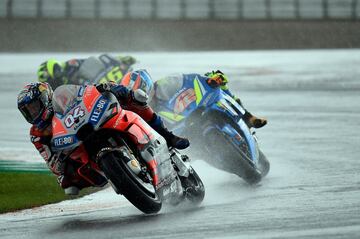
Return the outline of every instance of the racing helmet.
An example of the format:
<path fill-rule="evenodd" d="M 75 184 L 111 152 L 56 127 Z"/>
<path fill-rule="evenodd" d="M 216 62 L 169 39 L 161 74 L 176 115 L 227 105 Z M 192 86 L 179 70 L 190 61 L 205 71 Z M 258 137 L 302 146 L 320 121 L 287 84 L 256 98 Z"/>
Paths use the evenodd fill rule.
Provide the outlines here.
<path fill-rule="evenodd" d="M 28 122 L 35 125 L 39 128 L 43 128 L 53 116 L 53 108 L 51 102 L 52 97 L 53 93 L 51 86 L 47 83 L 30 83 L 23 88 L 18 95 L 17 100 L 18 108 L 26 120 Z"/>
<path fill-rule="evenodd" d="M 205 76 L 208 77 L 207 82 L 211 87 L 224 87 L 228 83 L 228 79 L 226 75 L 222 72 L 219 70 L 215 71 L 214 71 L 206 73 Z"/>
<path fill-rule="evenodd" d="M 122 85 L 134 91 L 138 90 L 139 89 L 143 90 L 148 96 L 150 96 L 154 86 L 153 82 L 151 77 L 147 71 L 143 69 L 134 71 L 125 74 L 120 83 Z"/>
<path fill-rule="evenodd" d="M 63 76 L 64 68 L 62 63 L 54 59 L 50 59 L 50 60 L 44 62 L 39 66 L 37 74 L 38 76 L 38 81 L 41 82 L 46 82 L 50 84 L 54 89 L 63 84 Z"/>

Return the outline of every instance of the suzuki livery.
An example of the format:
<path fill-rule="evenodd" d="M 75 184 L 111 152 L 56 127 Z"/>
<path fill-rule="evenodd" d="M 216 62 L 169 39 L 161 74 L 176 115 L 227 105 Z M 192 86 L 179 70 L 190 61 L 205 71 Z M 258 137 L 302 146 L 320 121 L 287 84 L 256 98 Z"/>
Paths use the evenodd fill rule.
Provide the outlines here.
<path fill-rule="evenodd" d="M 177 81 L 180 87 L 175 91 L 168 95 L 161 91 L 162 99 L 158 99 L 153 103 L 156 110 L 166 121 L 167 126 L 176 133 L 188 137 L 196 148 L 192 147 L 192 152 L 199 152 L 206 161 L 216 167 L 239 176 L 249 183 L 254 184 L 258 182 L 268 173 L 270 165 L 265 156 L 259 148 L 258 141 L 255 135 L 255 131 L 251 131 L 244 121 L 243 116 L 245 112 L 241 105 L 219 87 L 215 88 L 210 87 L 205 81 L 201 81 L 195 74 L 193 78 L 189 77 L 183 80 Z M 203 155 L 204 151 L 206 151 L 207 155 Z"/>

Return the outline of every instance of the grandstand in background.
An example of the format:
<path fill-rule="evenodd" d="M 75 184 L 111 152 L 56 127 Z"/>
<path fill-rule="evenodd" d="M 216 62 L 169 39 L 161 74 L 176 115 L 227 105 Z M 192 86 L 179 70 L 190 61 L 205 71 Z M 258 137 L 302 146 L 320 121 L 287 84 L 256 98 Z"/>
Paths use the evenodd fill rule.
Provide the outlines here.
<path fill-rule="evenodd" d="M 324 19 L 347 20 L 358 20 L 360 17 L 360 0 L 0 0 L 0 18 L 35 18 L 60 19 L 64 18 L 113 19 L 127 19 L 186 20 L 190 19 L 197 20 L 289 20 L 320 20 Z"/>

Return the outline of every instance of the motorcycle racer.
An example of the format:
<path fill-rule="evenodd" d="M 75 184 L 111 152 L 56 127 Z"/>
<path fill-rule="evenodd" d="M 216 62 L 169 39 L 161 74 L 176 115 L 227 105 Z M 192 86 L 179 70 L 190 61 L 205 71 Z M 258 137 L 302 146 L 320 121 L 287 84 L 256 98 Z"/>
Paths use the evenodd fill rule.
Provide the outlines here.
<path fill-rule="evenodd" d="M 78 75 L 80 68 L 87 58 L 83 59 L 72 59 L 65 62 L 61 62 L 55 59 L 50 59 L 44 62 L 39 66 L 37 73 L 39 82 L 48 82 L 54 91 L 60 85 L 68 84 L 83 85 Z M 105 64 L 112 67 L 116 68 L 113 74 L 107 75 L 100 83 L 111 81 L 117 83 L 123 76 L 126 72 L 130 70 L 132 65 L 136 63 L 136 59 L 131 56 L 121 56 L 113 57 L 107 54 L 103 54 L 96 58 L 100 60 Z"/>
<path fill-rule="evenodd" d="M 249 127 L 260 128 L 267 124 L 267 119 L 257 117 L 253 115 L 247 110 L 244 107 L 242 101 L 238 97 L 231 93 L 228 86 L 229 79 L 224 73 L 219 70 L 209 72 L 203 75 L 199 74 L 187 74 L 171 75 L 166 77 L 159 80 L 154 83 L 154 90 L 153 90 L 150 104 L 156 109 L 156 105 L 161 101 L 166 101 L 170 99 L 174 95 L 182 88 L 183 82 L 188 81 L 193 81 L 196 79 L 203 81 L 213 88 L 219 87 L 227 94 L 234 99 L 245 109 L 244 120 Z"/>
<path fill-rule="evenodd" d="M 32 126 L 30 130 L 30 135 L 31 141 L 39 152 L 52 172 L 58 176 L 58 183 L 64 189 L 66 194 L 77 194 L 80 188 L 81 189 L 90 185 L 80 178 L 73 166 L 66 162 L 66 155 L 59 153 L 55 153 L 52 149 L 51 143 L 52 135 L 52 119 L 54 112 L 52 101 L 53 92 L 51 86 L 47 83 L 30 83 L 23 88 L 18 95 L 17 101 L 19 110 L 25 118 Z M 187 139 L 176 136 L 170 132 L 165 128 L 162 120 L 143 99 L 141 91 L 132 91 L 123 86 L 111 83 L 106 83 L 97 85 L 98 92 L 108 91 L 114 94 L 123 108 L 134 112 L 141 116 L 144 120 L 160 134 L 164 137 L 169 147 L 173 147 L 179 149 L 185 149 L 190 145 Z"/>

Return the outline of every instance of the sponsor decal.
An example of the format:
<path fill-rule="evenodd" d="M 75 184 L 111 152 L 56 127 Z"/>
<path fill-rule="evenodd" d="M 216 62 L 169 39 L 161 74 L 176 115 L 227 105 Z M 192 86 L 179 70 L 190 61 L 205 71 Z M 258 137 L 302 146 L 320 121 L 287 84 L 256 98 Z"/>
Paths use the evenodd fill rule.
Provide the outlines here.
<path fill-rule="evenodd" d="M 53 139 L 53 145 L 58 148 L 65 147 L 72 144 L 76 143 L 77 141 L 74 135 L 68 135 L 59 137 Z"/>
<path fill-rule="evenodd" d="M 96 103 L 96 105 L 94 109 L 91 114 L 90 118 L 90 122 L 94 124 L 97 124 L 105 110 L 107 106 L 108 102 L 108 101 L 103 98 L 100 98 Z"/>
<path fill-rule="evenodd" d="M 174 107 L 174 112 L 177 114 L 179 114 L 183 112 L 192 102 L 196 101 L 196 96 L 194 90 L 191 88 L 190 88 L 185 91 L 182 92 L 176 99 L 176 101 Z"/>
<path fill-rule="evenodd" d="M 84 93 L 85 87 L 80 87 L 80 88 L 78 92 L 78 97 L 82 97 Z"/>

